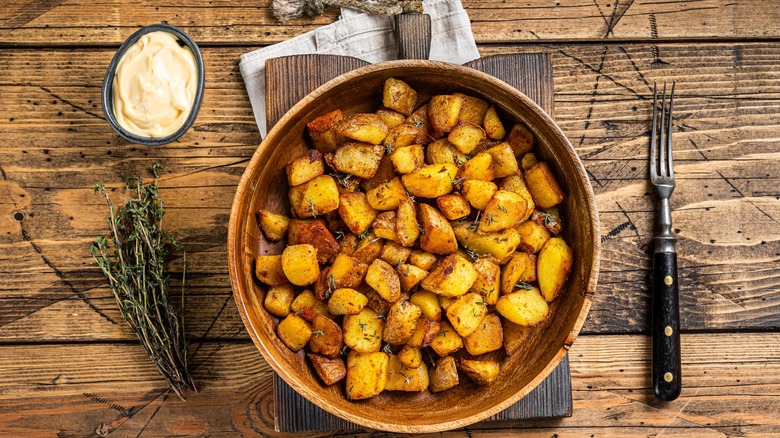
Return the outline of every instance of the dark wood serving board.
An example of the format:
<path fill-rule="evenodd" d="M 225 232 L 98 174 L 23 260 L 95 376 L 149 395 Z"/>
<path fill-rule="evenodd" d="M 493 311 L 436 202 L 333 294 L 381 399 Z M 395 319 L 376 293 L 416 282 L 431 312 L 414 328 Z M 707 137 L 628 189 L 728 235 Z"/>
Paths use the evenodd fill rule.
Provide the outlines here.
<path fill-rule="evenodd" d="M 266 63 L 266 90 L 275 90 L 266 94 L 267 125 L 269 129 L 296 103 L 316 88 L 334 77 L 369 64 L 359 59 L 340 56 L 311 54 L 270 59 Z M 550 115 L 554 115 L 553 100 L 553 71 L 549 57 L 545 54 L 515 54 L 493 56 L 472 61 L 465 65 L 495 76 L 515 87 L 533 100 Z M 571 416 L 572 410 L 571 382 L 568 358 L 566 357 L 546 380 L 525 397 L 507 409 L 489 418 L 485 422 Z M 293 432 L 361 429 L 361 427 L 324 411 L 297 393 L 276 374 L 274 380 L 274 401 L 275 429 L 280 432 Z"/>

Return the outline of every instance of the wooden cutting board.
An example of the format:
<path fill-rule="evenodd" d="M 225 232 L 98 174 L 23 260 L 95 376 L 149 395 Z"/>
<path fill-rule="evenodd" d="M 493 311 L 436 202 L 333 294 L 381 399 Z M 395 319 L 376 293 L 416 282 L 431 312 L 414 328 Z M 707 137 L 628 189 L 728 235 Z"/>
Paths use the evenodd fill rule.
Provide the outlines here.
<path fill-rule="evenodd" d="M 368 64 L 364 61 L 349 57 L 329 55 L 297 55 L 267 60 L 266 67 L 266 94 L 267 125 L 269 129 L 296 103 L 316 88 L 334 77 Z M 553 71 L 549 57 L 545 54 L 515 54 L 493 56 L 472 61 L 465 65 L 495 76 L 515 87 L 533 100 L 553 117 Z M 485 421 L 487 422 L 571 416 L 572 410 L 571 382 L 568 358 L 566 357 L 544 382 L 517 403 Z M 274 380 L 274 403 L 275 429 L 280 432 L 293 432 L 361 429 L 361 427 L 322 410 L 297 393 L 276 374 Z M 416 41 L 416 38 L 408 38 L 401 41 Z"/>

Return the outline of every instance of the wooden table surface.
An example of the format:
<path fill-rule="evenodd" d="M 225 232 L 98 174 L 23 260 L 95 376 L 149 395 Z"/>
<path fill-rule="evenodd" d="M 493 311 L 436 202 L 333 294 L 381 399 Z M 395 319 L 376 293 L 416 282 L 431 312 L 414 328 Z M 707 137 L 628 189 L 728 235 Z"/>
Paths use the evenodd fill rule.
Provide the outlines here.
<path fill-rule="evenodd" d="M 81 436 L 240 435 L 273 434 L 271 372 L 248 337 L 233 301 L 226 262 L 226 228 L 235 187 L 260 138 L 237 66 L 238 55 L 335 21 L 338 12 L 281 25 L 272 18 L 268 0 L 207 0 L 165 1 L 9 0 L 0 9 L 0 436 L 46 435 Z M 446 436 L 470 436 L 522 431 L 532 436 L 652 435 L 780 435 L 780 69 L 780 4 L 764 1 L 561 0 L 532 2 L 465 0 L 481 55 L 526 52 L 550 52 L 554 64 L 556 119 L 584 160 L 598 198 L 603 246 L 598 293 L 586 325 L 570 352 L 575 414 L 570 418 L 495 426 L 476 425 Z M 199 393 L 184 403 L 171 394 L 127 327 L 88 250 L 92 239 L 107 230 L 107 206 L 91 192 L 96 181 L 119 189 L 123 174 L 140 173 L 158 158 L 165 164 L 160 191 L 168 206 L 167 225 L 188 246 L 186 318 Z M 117 46 L 138 27 L 162 21 L 184 28 L 201 45 L 206 67 L 206 94 L 195 126 L 177 142 L 161 147 L 144 147 L 123 142 L 105 123 L 100 104 L 100 88 L 105 70 Z M 653 207 L 646 167 L 653 80 L 677 79 L 675 158 L 678 187 L 672 200 L 674 227 L 679 236 L 684 389 L 677 402 L 657 402 L 650 388 L 649 281 Z"/>

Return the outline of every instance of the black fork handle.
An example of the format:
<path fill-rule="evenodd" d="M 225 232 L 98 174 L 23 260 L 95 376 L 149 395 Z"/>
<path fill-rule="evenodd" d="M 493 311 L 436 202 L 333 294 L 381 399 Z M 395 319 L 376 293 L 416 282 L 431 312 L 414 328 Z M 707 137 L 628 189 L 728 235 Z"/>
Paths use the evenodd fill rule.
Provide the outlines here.
<path fill-rule="evenodd" d="M 653 271 L 653 296 L 652 331 L 653 347 L 652 380 L 654 393 L 659 400 L 670 401 L 676 399 L 680 394 L 682 386 L 681 377 L 681 354 L 679 325 L 679 301 L 677 271 L 677 255 L 673 252 L 656 252 L 654 256 Z"/>

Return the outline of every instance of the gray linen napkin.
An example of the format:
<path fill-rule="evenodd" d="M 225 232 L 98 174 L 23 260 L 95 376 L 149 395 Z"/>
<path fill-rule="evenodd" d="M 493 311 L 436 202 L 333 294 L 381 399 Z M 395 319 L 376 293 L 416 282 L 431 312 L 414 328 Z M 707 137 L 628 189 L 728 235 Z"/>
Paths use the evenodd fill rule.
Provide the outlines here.
<path fill-rule="evenodd" d="M 239 64 L 260 133 L 264 137 L 267 133 L 265 103 L 265 60 L 272 58 L 300 54 L 326 54 L 351 56 L 373 63 L 396 59 L 396 43 L 392 27 L 392 18 L 384 16 L 374 16 L 343 8 L 341 17 L 338 21 L 280 43 L 242 55 Z M 472 33 L 469 19 L 459 0 L 425 0 L 423 4 L 425 13 L 431 15 L 432 25 L 432 41 L 430 53 L 430 59 L 462 64 L 480 57 Z"/>

